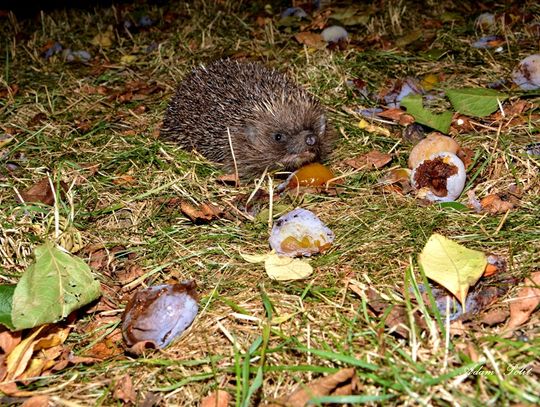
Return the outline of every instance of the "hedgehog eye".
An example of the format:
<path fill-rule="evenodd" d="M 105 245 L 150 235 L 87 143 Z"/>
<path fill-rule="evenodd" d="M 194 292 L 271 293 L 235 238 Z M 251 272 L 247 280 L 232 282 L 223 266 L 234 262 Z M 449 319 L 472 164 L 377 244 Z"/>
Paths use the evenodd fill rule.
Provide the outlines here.
<path fill-rule="evenodd" d="M 274 140 L 279 142 L 284 140 L 285 138 L 285 137 L 282 133 L 276 132 L 278 133 L 274 133 L 273 136 Z"/>

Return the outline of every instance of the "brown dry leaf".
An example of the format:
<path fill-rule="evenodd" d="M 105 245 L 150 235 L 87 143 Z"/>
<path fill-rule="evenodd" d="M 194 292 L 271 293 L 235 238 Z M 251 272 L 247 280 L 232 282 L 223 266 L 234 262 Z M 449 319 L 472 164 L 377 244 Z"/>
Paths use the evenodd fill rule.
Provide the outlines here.
<path fill-rule="evenodd" d="M 374 290 L 370 288 L 366 293 L 368 301 L 368 305 L 378 317 L 384 315 L 389 306 L 391 308 L 384 322 L 387 328 L 404 338 L 408 338 L 410 334 L 410 330 L 408 329 L 409 321 L 406 308 L 404 306 L 394 305 L 384 299 Z M 414 318 L 418 326 L 422 326 L 422 322 L 415 313 Z"/>
<path fill-rule="evenodd" d="M 317 379 L 306 385 L 301 385 L 289 395 L 282 397 L 269 405 L 272 407 L 282 406 L 293 407 L 305 407 L 313 397 L 317 397 L 331 395 L 349 395 L 353 394 L 358 390 L 359 382 L 354 368 L 345 368 L 331 375 Z"/>
<path fill-rule="evenodd" d="M 47 205 L 53 205 L 55 196 L 50 184 L 48 177 L 45 177 L 25 191 L 19 193 L 24 202 L 41 202 Z M 68 186 L 65 182 L 61 181 L 60 183 L 61 191 L 60 190 L 61 196 L 68 190 Z M 53 182 L 53 183 L 56 188 L 56 183 Z"/>
<path fill-rule="evenodd" d="M 104 360 L 119 355 L 123 353 L 122 349 L 115 343 L 109 339 L 105 340 L 97 343 L 85 352 L 86 355 L 88 355 L 87 358 L 96 360 Z"/>
<path fill-rule="evenodd" d="M 510 210 L 514 208 L 513 203 L 508 201 L 502 200 L 498 194 L 490 194 L 482 199 L 480 202 L 482 209 L 487 212 L 494 215 L 497 214 L 505 213 Z"/>
<path fill-rule="evenodd" d="M 503 322 L 509 317 L 509 311 L 507 307 L 503 309 L 495 309 L 488 312 L 481 317 L 479 322 L 489 326 L 492 326 Z"/>
<path fill-rule="evenodd" d="M 118 185 L 133 185 L 137 183 L 137 180 L 133 176 L 128 174 L 125 174 L 118 177 L 117 177 L 113 180 L 113 184 Z"/>
<path fill-rule="evenodd" d="M 225 184 L 240 185 L 240 181 L 236 174 L 223 174 L 225 175 L 218 176 L 216 179 L 216 180 Z"/>
<path fill-rule="evenodd" d="M 49 406 L 50 399 L 49 396 L 45 395 L 36 395 L 38 396 L 33 396 L 24 401 L 20 407 L 45 407 Z"/>
<path fill-rule="evenodd" d="M 411 170 L 404 168 L 394 168 L 389 171 L 381 177 L 378 181 L 380 185 L 387 186 L 396 187 L 389 190 L 400 193 L 405 194 L 409 192 L 413 189 L 410 182 L 410 176 Z"/>
<path fill-rule="evenodd" d="M 117 268 L 114 273 L 115 280 L 116 280 L 125 292 L 124 286 L 139 277 L 145 274 L 145 270 L 140 266 L 132 263 L 128 263 L 125 267 L 121 268 Z"/>
<path fill-rule="evenodd" d="M 11 380 L 15 379 L 25 371 L 32 356 L 34 351 L 35 339 L 41 332 L 41 331 L 45 329 L 46 325 L 42 325 L 36 329 L 34 329 L 32 333 L 17 345 L 8 356 L 6 361 L 7 369 L 6 380 Z"/>
<path fill-rule="evenodd" d="M 231 397 L 229 393 L 223 390 L 218 389 L 211 393 L 209 395 L 202 399 L 200 407 L 228 407 Z"/>
<path fill-rule="evenodd" d="M 382 111 L 384 112 L 377 113 L 377 116 L 384 118 L 386 118 L 396 122 L 399 122 L 401 117 L 404 115 L 408 115 L 407 114 L 404 110 L 397 108 L 391 108 L 389 109 Z"/>
<path fill-rule="evenodd" d="M 392 159 L 392 155 L 380 152 L 375 150 L 370 152 L 351 159 L 345 161 L 344 163 L 356 169 L 377 169 L 382 167 L 389 163 Z"/>
<path fill-rule="evenodd" d="M 0 88 L 0 99 L 6 98 L 6 97 L 10 96 L 14 96 L 18 93 L 19 89 L 19 86 L 16 84 L 12 84 L 14 85 L 8 85 L 10 86 Z"/>
<path fill-rule="evenodd" d="M 516 297 L 510 303 L 510 317 L 505 328 L 507 330 L 512 330 L 520 326 L 526 322 L 540 303 L 540 270 L 531 274 L 530 278 L 525 280 L 529 286 L 521 288 L 518 292 Z"/>
<path fill-rule="evenodd" d="M 133 383 L 129 374 L 126 374 L 118 380 L 115 385 L 113 396 L 116 399 L 121 401 L 125 403 L 136 403 L 136 393 L 133 387 Z"/>
<path fill-rule="evenodd" d="M 71 326 L 50 324 L 48 325 L 43 325 L 36 329 L 16 346 L 6 358 L 6 380 L 22 380 L 28 377 L 33 377 L 41 375 L 44 371 L 49 369 L 56 363 L 55 361 L 62 353 L 63 348 L 62 345 L 67 338 L 71 330 Z"/>
<path fill-rule="evenodd" d="M 11 353 L 11 352 L 21 341 L 21 337 L 22 331 L 13 332 L 9 331 L 5 326 L 0 325 L 0 353 L 7 354 Z"/>
<path fill-rule="evenodd" d="M 38 113 L 31 118 L 27 124 L 27 126 L 31 128 L 42 123 L 43 122 L 47 119 L 47 115 L 45 113 L 41 112 L 39 113 Z"/>
<path fill-rule="evenodd" d="M 217 206 L 213 204 L 209 203 L 203 203 L 197 208 L 190 203 L 184 200 L 182 200 L 180 204 L 180 208 L 183 213 L 194 223 L 201 222 L 207 222 L 220 217 L 224 214 L 224 211 Z"/>
<path fill-rule="evenodd" d="M 298 33 L 293 36 L 299 43 L 313 48 L 322 49 L 326 48 L 326 43 L 320 34 L 308 31 Z"/>

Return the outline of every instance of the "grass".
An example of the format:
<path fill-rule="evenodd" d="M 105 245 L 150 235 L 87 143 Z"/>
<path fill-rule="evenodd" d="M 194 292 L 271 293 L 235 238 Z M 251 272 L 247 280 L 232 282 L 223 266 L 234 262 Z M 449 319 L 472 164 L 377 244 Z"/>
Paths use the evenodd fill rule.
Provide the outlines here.
<path fill-rule="evenodd" d="M 528 16 L 498 30 L 507 40 L 503 52 L 473 48 L 468 44 L 482 35 L 473 25 L 477 10 L 466 2 L 438 4 L 433 12 L 418 7 L 415 2 L 391 2 L 384 9 L 372 4 L 367 24 L 352 27 L 353 44 L 343 51 L 313 50 L 295 43 L 290 29 L 278 28 L 270 18 L 279 14 L 279 4 L 268 15 L 263 3 L 199 2 L 193 5 L 179 4 L 164 6 L 139 3 L 89 9 L 48 10 L 32 18 L 0 17 L 1 51 L 0 91 L 16 84 L 19 90 L 0 99 L 0 128 L 15 139 L 0 149 L 0 276 L 3 283 L 15 283 L 30 261 L 31 250 L 46 238 L 55 236 L 55 223 L 60 221 L 63 243 L 81 238 L 83 248 L 72 244 L 71 249 L 88 262 L 101 249 L 108 260 L 94 270 L 104 288 L 105 310 L 79 316 L 66 343 L 76 355 L 101 357 L 110 349 L 103 361 L 87 365 L 78 364 L 19 385 L 22 390 L 48 393 L 55 405 L 120 405 L 114 390 L 119 378 L 130 374 L 139 404 L 152 393 L 165 405 L 192 406 L 217 387 L 226 389 L 239 407 L 264 403 L 290 393 L 295 387 L 345 367 L 355 367 L 360 384 L 359 395 L 316 399 L 315 404 L 507 405 L 540 403 L 538 312 L 511 337 L 502 336 L 502 326 L 488 327 L 472 320 L 461 336 L 447 336 L 445 323 L 422 307 L 421 298 L 392 295 L 422 279 L 415 260 L 431 233 L 438 232 L 471 248 L 500 255 L 508 260 L 508 274 L 521 279 L 540 268 L 540 205 L 539 158 L 522 153 L 524 145 L 538 141 L 538 96 L 533 92 L 522 97 L 537 106 L 519 123 L 509 126 L 479 121 L 484 126 L 455 136 L 462 146 L 473 149 L 476 155 L 465 190 L 474 188 L 478 196 L 507 191 L 512 183 L 521 189 L 519 206 L 506 215 L 493 216 L 433 205 L 423 206 L 413 197 L 392 193 L 377 185 L 385 170 L 352 172 L 342 161 L 374 149 L 396 153 L 392 165 L 405 166 L 411 146 L 401 138 L 399 126 L 389 126 L 391 137 L 367 133 L 356 126 L 357 119 L 344 112 L 343 106 L 374 105 L 354 94 L 346 80 L 360 78 L 367 81 L 371 90 L 383 90 L 388 79 L 443 73 L 448 86 L 483 86 L 508 76 L 518 60 L 539 50 L 531 21 L 538 21 L 540 10 L 533 1 L 516 7 L 514 15 Z M 337 236 L 331 250 L 310 260 L 316 271 L 310 280 L 282 283 L 269 280 L 259 265 L 246 264 L 238 253 L 262 253 L 268 250 L 268 203 L 260 204 L 263 215 L 243 216 L 233 209 L 242 195 L 252 194 L 254 183 L 236 187 L 217 183 L 218 167 L 157 138 L 160 122 L 176 84 L 194 65 L 224 56 L 247 56 L 288 73 L 323 101 L 341 138 L 328 164 L 345 180 L 337 196 L 313 193 L 283 197 L 274 204 L 274 218 L 298 206 L 315 211 Z M 195 278 L 201 298 L 199 314 L 191 329 L 169 348 L 134 358 L 124 352 L 118 325 L 127 300 L 138 287 Z M 406 340 L 391 333 L 384 323 L 389 311 L 377 317 L 370 308 L 369 300 L 348 289 L 351 280 L 389 296 L 389 304 L 406 306 L 409 316 L 418 308 L 433 324 L 424 332 L 409 322 L 413 334 Z M 56 207 L 17 203 L 16 196 L 45 176 L 66 182 L 70 189 Z M 228 211 L 228 217 L 195 226 L 170 199 L 179 197 L 194 203 L 213 202 Z M 49 41 L 60 41 L 64 47 L 92 53 L 89 63 L 66 63 L 59 54 L 45 60 L 41 54 Z M 427 21 L 441 22 L 430 30 L 431 42 L 420 41 L 401 47 L 381 47 L 387 40 L 390 45 Z M 144 14 L 156 21 L 153 27 L 128 32 L 122 27 L 126 18 L 136 21 Z M 113 26 L 114 44 L 109 48 L 91 45 L 91 39 Z M 119 279 L 134 264 L 143 270 L 143 276 L 126 286 Z M 499 307 L 515 294 L 517 287 L 498 300 Z M 439 49 L 445 56 L 434 60 L 427 53 Z M 507 370 L 513 367 L 532 369 L 521 374 Z M 135 57 L 128 64 L 121 61 L 126 54 Z M 257 23 L 257 17 L 267 18 L 265 26 Z"/>

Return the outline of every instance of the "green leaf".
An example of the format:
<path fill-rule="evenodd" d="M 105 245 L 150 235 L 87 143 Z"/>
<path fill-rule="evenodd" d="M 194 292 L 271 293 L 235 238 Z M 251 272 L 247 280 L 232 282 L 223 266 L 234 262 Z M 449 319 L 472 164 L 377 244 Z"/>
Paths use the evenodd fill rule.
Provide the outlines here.
<path fill-rule="evenodd" d="M 48 241 L 35 249 L 35 262 L 27 268 L 16 287 L 13 296 L 12 320 L 14 326 L 17 330 L 34 327 L 42 324 L 55 322 L 64 318 L 73 311 L 89 303 L 100 296 L 100 285 L 92 276 L 89 266 L 80 259 L 58 249 L 53 242 Z"/>
<path fill-rule="evenodd" d="M 436 114 L 424 108 L 421 95 L 409 95 L 402 99 L 401 106 L 406 108 L 408 113 L 414 116 L 416 122 L 428 126 L 445 134 L 447 134 L 449 130 L 452 118 L 452 112 L 444 112 L 440 114 Z"/>
<path fill-rule="evenodd" d="M 15 329 L 14 328 L 11 317 L 12 307 L 13 294 L 15 289 L 15 285 L 0 285 L 0 324 L 2 324 L 11 330 Z"/>
<path fill-rule="evenodd" d="M 482 252 L 466 248 L 459 244 L 439 234 L 432 234 L 419 256 L 419 262 L 426 276 L 448 289 L 461 303 L 465 308 L 465 301 L 469 288 L 475 284 L 483 274 L 487 263 L 486 255 Z"/>
<path fill-rule="evenodd" d="M 461 89 L 450 89 L 446 90 L 446 95 L 456 110 L 464 115 L 482 117 L 486 116 L 496 111 L 499 107 L 499 101 L 501 102 L 508 98 L 508 95 L 499 92 L 492 89 L 476 88 L 463 88 Z"/>

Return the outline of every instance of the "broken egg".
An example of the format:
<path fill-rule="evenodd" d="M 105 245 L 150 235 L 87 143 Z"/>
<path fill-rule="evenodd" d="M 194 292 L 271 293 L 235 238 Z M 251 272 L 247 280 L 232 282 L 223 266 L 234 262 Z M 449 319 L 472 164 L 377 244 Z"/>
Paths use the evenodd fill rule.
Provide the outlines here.
<path fill-rule="evenodd" d="M 136 292 L 127 305 L 122 318 L 122 331 L 125 342 L 129 347 L 141 342 L 151 342 L 158 348 L 164 348 L 189 327 L 197 315 L 198 310 L 197 295 L 195 290 L 196 286 L 195 281 L 186 281 L 181 283 L 155 286 L 142 289 Z"/>
<path fill-rule="evenodd" d="M 291 189 L 299 187 L 325 187 L 329 181 L 335 178 L 334 173 L 327 167 L 319 163 L 310 163 L 300 168 L 291 174 L 283 183 L 278 186 L 278 192 L 281 192 L 287 189 Z"/>
<path fill-rule="evenodd" d="M 448 152 L 441 152 L 433 155 L 428 159 L 422 161 L 412 170 L 411 177 L 411 184 L 417 191 L 417 197 L 424 198 L 436 202 L 446 202 L 453 201 L 459 197 L 465 185 L 466 177 L 466 171 L 463 163 L 455 154 Z"/>
<path fill-rule="evenodd" d="M 430 157 L 434 154 L 442 152 L 448 152 L 456 155 L 460 148 L 459 144 L 455 140 L 450 137 L 442 135 L 438 133 L 431 133 L 425 138 L 419 141 L 411 151 L 408 162 L 409 168 L 413 169 L 420 163 Z"/>
<path fill-rule="evenodd" d="M 322 252 L 330 247 L 335 237 L 334 233 L 312 212 L 301 208 L 297 208 L 281 217 L 274 223 L 269 240 L 270 245 L 277 253 L 291 257 L 300 256 L 310 256 L 314 254 Z"/>
<path fill-rule="evenodd" d="M 512 79 L 514 83 L 524 90 L 535 90 L 540 88 L 540 54 L 533 54 L 523 59 L 515 69 L 512 73 Z"/>
<path fill-rule="evenodd" d="M 327 182 L 335 177 L 332 171 L 325 166 L 319 163 L 312 163 L 307 165 L 300 168 L 292 174 L 288 187 L 293 188 L 297 186 L 309 186 L 313 187 L 320 186 L 325 186 Z"/>

